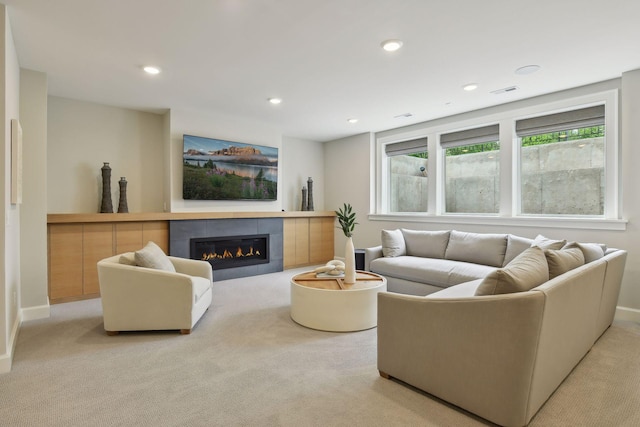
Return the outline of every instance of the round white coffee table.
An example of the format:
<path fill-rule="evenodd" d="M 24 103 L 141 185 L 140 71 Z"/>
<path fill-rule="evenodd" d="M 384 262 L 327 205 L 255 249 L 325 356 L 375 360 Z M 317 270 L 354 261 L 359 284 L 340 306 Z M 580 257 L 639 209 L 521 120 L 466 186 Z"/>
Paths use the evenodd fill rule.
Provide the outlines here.
<path fill-rule="evenodd" d="M 357 271 L 356 276 L 356 283 L 349 285 L 344 283 L 342 278 L 328 277 L 316 277 L 315 272 L 307 272 L 296 275 L 291 280 L 291 318 L 297 323 L 306 327 L 319 330 L 337 332 L 345 332 L 369 329 L 377 326 L 377 293 L 387 291 L 387 282 L 384 277 L 371 272 Z"/>

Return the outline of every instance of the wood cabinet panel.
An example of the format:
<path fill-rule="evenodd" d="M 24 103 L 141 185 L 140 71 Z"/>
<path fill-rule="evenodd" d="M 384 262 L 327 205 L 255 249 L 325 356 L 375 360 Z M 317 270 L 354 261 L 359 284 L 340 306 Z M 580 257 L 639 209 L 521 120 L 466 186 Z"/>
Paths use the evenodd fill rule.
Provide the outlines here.
<path fill-rule="evenodd" d="M 95 224 L 84 224 L 83 229 L 83 295 L 99 294 L 99 285 L 97 269 L 97 262 L 114 254 L 114 247 L 113 230 L 114 226 L 111 224 L 93 223 Z"/>
<path fill-rule="evenodd" d="M 169 228 L 168 221 L 158 221 L 110 222 L 94 222 L 78 224 L 58 223 L 48 225 L 49 298 L 51 303 L 57 303 L 95 297 L 99 296 L 99 283 L 97 271 L 97 261 L 121 253 L 139 250 L 149 241 L 153 241 L 167 253 L 169 245 Z"/>
<path fill-rule="evenodd" d="M 334 229 L 335 217 L 313 217 L 311 218 L 290 218 L 284 219 L 283 226 L 283 234 L 284 240 L 283 245 L 284 269 L 314 264 L 322 264 L 334 258 Z"/>
<path fill-rule="evenodd" d="M 147 242 L 152 241 L 158 245 L 165 253 L 169 254 L 169 227 L 167 221 L 151 221 L 151 222 L 142 222 L 142 241 L 145 246 Z"/>
<path fill-rule="evenodd" d="M 143 227 L 142 222 L 132 222 L 128 223 L 119 223 L 115 224 L 115 253 L 120 254 L 126 252 L 136 251 L 142 248 L 146 242 L 143 243 L 143 232 L 142 234 Z"/>
<path fill-rule="evenodd" d="M 310 262 L 314 264 L 322 264 L 334 258 L 334 228 L 335 218 L 309 218 L 309 240 Z"/>
<path fill-rule="evenodd" d="M 83 294 L 83 226 L 80 224 L 57 224 L 49 227 L 48 232 L 49 280 L 49 291 L 50 299 L 53 300 L 72 297 Z"/>
<path fill-rule="evenodd" d="M 295 218 L 295 245 L 296 249 L 295 258 L 295 265 L 304 265 L 309 263 L 309 220 L 306 218 Z"/>
<path fill-rule="evenodd" d="M 296 223 L 295 219 L 283 219 L 283 267 L 286 269 L 294 267 L 296 265 L 295 261 L 296 247 Z"/>

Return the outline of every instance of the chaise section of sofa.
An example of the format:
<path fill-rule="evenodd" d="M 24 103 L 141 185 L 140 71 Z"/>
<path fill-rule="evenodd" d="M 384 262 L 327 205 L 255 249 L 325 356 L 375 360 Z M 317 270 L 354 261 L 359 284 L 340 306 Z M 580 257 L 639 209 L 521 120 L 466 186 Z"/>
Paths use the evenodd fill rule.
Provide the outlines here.
<path fill-rule="evenodd" d="M 577 247 L 584 252 L 582 263 L 570 266 L 567 271 L 555 271 L 555 277 L 524 291 L 482 296 L 478 289 L 487 283 L 481 278 L 443 288 L 426 296 L 410 295 L 389 292 L 378 295 L 378 368 L 382 377 L 392 377 L 416 387 L 499 425 L 508 426 L 525 426 L 613 321 L 627 253 L 623 250 L 609 249 L 605 252 L 596 245 L 574 245 L 570 249 L 574 255 Z M 568 251 L 549 249 L 543 252 L 553 264 L 561 254 L 570 260 Z M 537 241 L 542 246 L 559 248 L 565 241 Z M 520 247 L 527 246 L 527 240 L 520 240 Z M 591 257 L 588 251 L 593 247 L 596 255 Z M 508 270 L 510 264 L 499 270 Z"/>

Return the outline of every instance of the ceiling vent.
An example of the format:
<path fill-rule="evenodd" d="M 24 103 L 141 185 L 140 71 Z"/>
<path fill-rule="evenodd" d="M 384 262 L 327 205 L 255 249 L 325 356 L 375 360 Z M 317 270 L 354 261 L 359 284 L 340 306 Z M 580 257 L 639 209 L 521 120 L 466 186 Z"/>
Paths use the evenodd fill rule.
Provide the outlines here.
<path fill-rule="evenodd" d="M 513 92 L 519 89 L 518 88 L 517 86 L 510 86 L 512 87 L 508 87 L 492 91 L 490 93 L 497 95 L 512 92 Z"/>

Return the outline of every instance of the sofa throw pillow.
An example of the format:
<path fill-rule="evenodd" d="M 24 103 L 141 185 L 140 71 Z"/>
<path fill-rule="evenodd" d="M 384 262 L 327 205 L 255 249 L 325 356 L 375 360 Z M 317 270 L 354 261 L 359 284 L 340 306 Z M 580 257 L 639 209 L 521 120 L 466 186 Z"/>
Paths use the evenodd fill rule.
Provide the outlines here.
<path fill-rule="evenodd" d="M 503 294 L 527 291 L 536 287 L 548 281 L 549 277 L 549 272 L 545 255 L 543 250 L 536 246 L 532 246 L 524 251 L 515 258 L 506 266 L 496 270 L 485 277 L 477 288 L 475 294 L 477 296 Z"/>
<path fill-rule="evenodd" d="M 404 238 L 402 232 L 398 229 L 394 230 L 382 230 L 381 234 L 382 250 L 384 257 L 394 257 L 406 255 L 406 247 Z"/>
<path fill-rule="evenodd" d="M 603 257 L 605 253 L 605 250 L 601 244 L 595 243 L 575 243 L 582 251 L 585 259 L 585 263 L 589 263 Z"/>
<path fill-rule="evenodd" d="M 510 262 L 518 255 L 531 246 L 534 240 L 527 238 L 509 234 L 507 240 L 507 246 L 503 264 L 504 267 Z"/>
<path fill-rule="evenodd" d="M 404 237 L 406 248 L 406 255 L 428 258 L 435 258 L 440 259 L 444 258 L 445 252 L 449 239 L 450 231 L 429 231 L 400 229 Z"/>
<path fill-rule="evenodd" d="M 560 250 L 546 249 L 544 250 L 549 270 L 549 279 L 552 279 L 584 264 L 585 262 L 585 258 L 581 249 L 574 243 Z"/>
<path fill-rule="evenodd" d="M 532 246 L 537 246 L 543 249 L 551 249 L 558 250 L 565 246 L 567 240 L 558 240 L 550 239 L 544 236 L 539 234 L 533 241 Z"/>
<path fill-rule="evenodd" d="M 175 272 L 175 268 L 169 259 L 160 247 L 150 240 L 144 248 L 135 252 L 135 257 L 136 265 L 143 267 L 151 268 L 168 271 Z"/>
<path fill-rule="evenodd" d="M 464 232 L 453 230 L 451 233 L 445 255 L 445 259 L 468 262 L 497 267 L 502 267 L 507 247 L 507 234 L 488 234 Z"/>
<path fill-rule="evenodd" d="M 131 252 L 130 252 L 122 254 L 119 258 L 119 263 L 122 264 L 126 265 L 135 266 L 137 265 L 135 259 L 135 254 Z"/>

